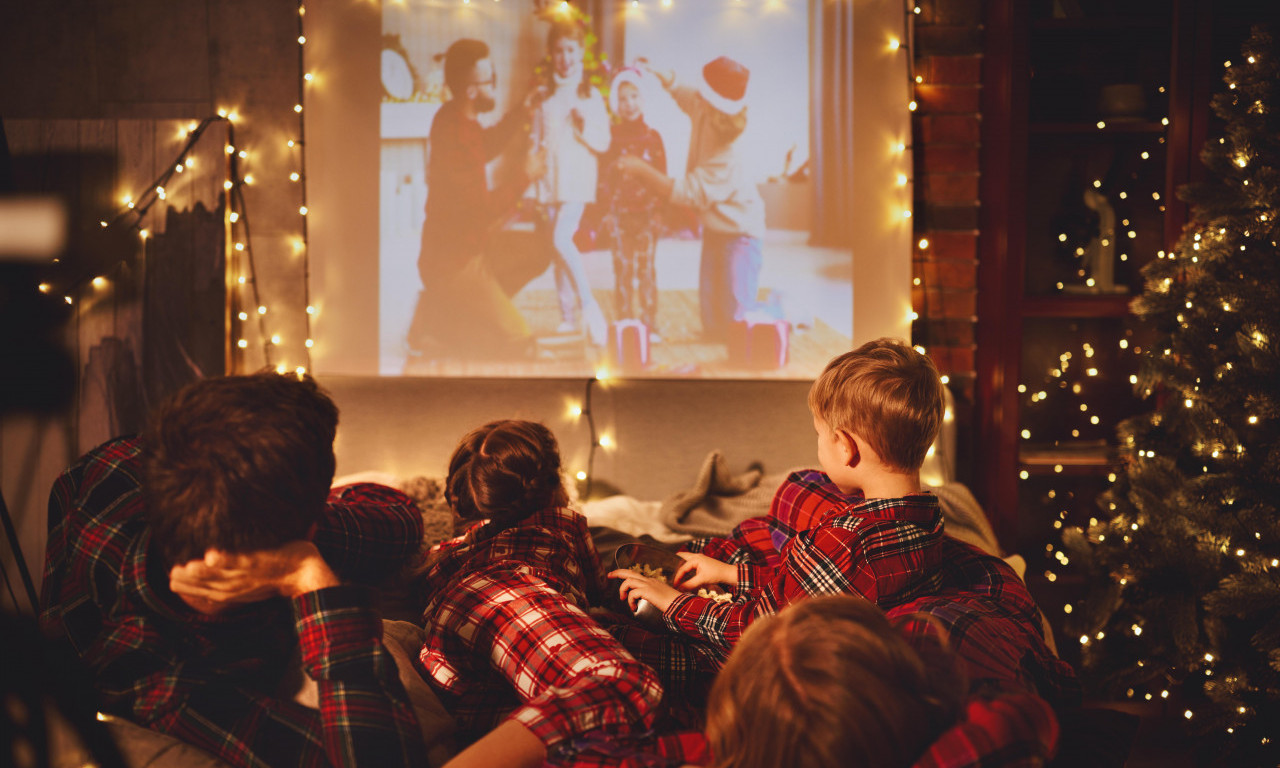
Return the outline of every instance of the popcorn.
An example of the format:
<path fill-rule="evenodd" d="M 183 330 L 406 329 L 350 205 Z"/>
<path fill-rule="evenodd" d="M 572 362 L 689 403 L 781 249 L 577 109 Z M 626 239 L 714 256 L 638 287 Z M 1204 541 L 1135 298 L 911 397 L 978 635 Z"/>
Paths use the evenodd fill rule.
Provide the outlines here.
<path fill-rule="evenodd" d="M 664 569 L 651 566 L 644 563 L 637 563 L 632 566 L 633 570 L 646 577 L 660 579 L 670 584 L 670 578 Z M 696 595 L 700 597 L 711 599 L 717 602 L 723 602 L 731 600 L 732 596 L 728 593 L 719 591 L 713 591 L 704 587 L 697 590 Z"/>

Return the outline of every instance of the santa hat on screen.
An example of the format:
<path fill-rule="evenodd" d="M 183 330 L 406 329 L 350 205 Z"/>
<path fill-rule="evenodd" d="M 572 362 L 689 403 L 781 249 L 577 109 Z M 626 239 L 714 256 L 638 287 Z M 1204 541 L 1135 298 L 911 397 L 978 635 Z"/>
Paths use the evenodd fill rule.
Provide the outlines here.
<path fill-rule="evenodd" d="M 624 83 L 632 83 L 643 95 L 644 89 L 642 82 L 642 73 L 634 67 L 625 67 L 615 74 L 611 83 L 608 98 L 608 105 L 611 113 L 616 115 L 618 111 L 618 94 L 619 86 Z"/>
<path fill-rule="evenodd" d="M 700 93 L 715 109 L 728 115 L 737 115 L 746 107 L 745 98 L 749 77 L 749 70 L 742 64 L 726 56 L 720 56 L 703 66 L 703 80 L 700 84 Z"/>

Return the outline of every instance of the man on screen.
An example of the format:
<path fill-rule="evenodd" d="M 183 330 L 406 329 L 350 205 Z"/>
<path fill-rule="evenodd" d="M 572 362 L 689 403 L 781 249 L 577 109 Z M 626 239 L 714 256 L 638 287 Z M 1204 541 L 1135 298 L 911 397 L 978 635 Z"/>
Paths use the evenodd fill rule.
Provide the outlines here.
<path fill-rule="evenodd" d="M 408 334 L 409 347 L 417 353 L 432 352 L 501 355 L 518 353 L 528 347 L 531 332 L 482 257 L 490 232 L 497 227 L 531 181 L 541 175 L 545 167 L 540 154 L 526 154 L 524 163 L 496 188 L 489 190 L 485 167 L 514 140 L 525 135 L 530 121 L 530 109 L 541 94 L 535 90 L 493 126 L 483 127 L 478 118 L 495 107 L 496 74 L 485 42 L 462 38 L 451 44 L 444 55 L 444 79 L 452 97 L 436 113 L 429 135 L 426 216 L 418 265 L 423 286 Z"/>

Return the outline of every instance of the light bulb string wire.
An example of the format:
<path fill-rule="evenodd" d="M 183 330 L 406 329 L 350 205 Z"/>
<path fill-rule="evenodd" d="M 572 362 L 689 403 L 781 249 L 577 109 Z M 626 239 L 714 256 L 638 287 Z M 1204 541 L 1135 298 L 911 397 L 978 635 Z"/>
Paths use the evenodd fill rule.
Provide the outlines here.
<path fill-rule="evenodd" d="M 232 185 L 227 197 L 228 209 L 237 213 L 237 220 L 232 224 L 233 241 L 244 243 L 244 255 L 249 273 L 246 280 L 250 287 L 253 299 L 253 311 L 257 318 L 257 324 L 265 362 L 269 368 L 272 363 L 272 341 L 266 330 L 265 314 L 257 310 L 262 306 L 256 273 L 256 269 L 248 210 L 243 191 L 245 183 L 239 168 L 239 159 L 237 153 L 229 153 L 229 172 Z M 234 125 L 228 125 L 228 143 L 234 148 Z M 243 234 L 243 241 L 233 237 L 237 226 Z"/>
<path fill-rule="evenodd" d="M 113 218 L 106 222 L 107 227 L 117 225 L 130 214 L 134 214 L 135 218 L 129 225 L 131 229 L 139 228 L 148 211 L 160 197 L 160 191 L 176 173 L 179 165 L 184 165 L 186 158 L 202 137 L 207 128 L 214 122 L 227 120 L 219 115 L 203 119 L 194 130 L 190 131 L 186 143 L 173 161 L 169 163 L 165 171 L 148 185 L 139 200 L 132 203 L 123 205 Z"/>
<path fill-rule="evenodd" d="M 301 204 L 303 211 L 307 208 L 306 150 L 305 131 L 305 95 L 306 85 L 305 44 L 300 42 L 298 46 L 298 64 L 299 68 L 298 91 L 298 104 L 304 108 L 298 115 L 298 139 L 295 143 L 298 151 L 298 168 Z M 304 317 L 306 337 L 309 341 L 312 337 L 312 323 L 310 281 L 310 262 L 308 220 L 307 214 L 302 214 L 301 228 L 304 307 L 308 308 Z M 297 23 L 299 40 L 305 40 L 304 31 L 304 3 L 300 1 L 298 5 Z M 312 369 L 311 349 L 308 345 L 304 350 L 307 369 Z"/>
<path fill-rule="evenodd" d="M 593 485 L 594 458 L 599 444 L 592 405 L 592 390 L 597 378 L 588 378 L 585 385 L 584 404 L 582 412 L 586 417 L 589 433 L 590 444 L 588 456 L 585 482 L 582 500 L 585 501 L 590 498 Z"/>

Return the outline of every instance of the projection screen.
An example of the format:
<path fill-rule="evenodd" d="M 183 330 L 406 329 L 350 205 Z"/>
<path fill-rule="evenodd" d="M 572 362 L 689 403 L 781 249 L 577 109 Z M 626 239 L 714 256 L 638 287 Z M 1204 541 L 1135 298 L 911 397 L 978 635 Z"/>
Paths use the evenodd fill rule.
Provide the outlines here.
<path fill-rule="evenodd" d="M 581 0 L 573 4 L 543 0 L 317 0 L 307 5 L 307 68 L 314 75 L 307 106 L 307 168 L 317 332 L 314 367 L 323 374 L 574 378 L 598 374 L 661 378 L 813 378 L 830 358 L 875 335 L 905 335 L 910 307 L 910 161 L 906 56 L 891 43 L 903 28 L 901 3 L 866 3 L 855 25 L 852 4 L 799 0 Z"/>

